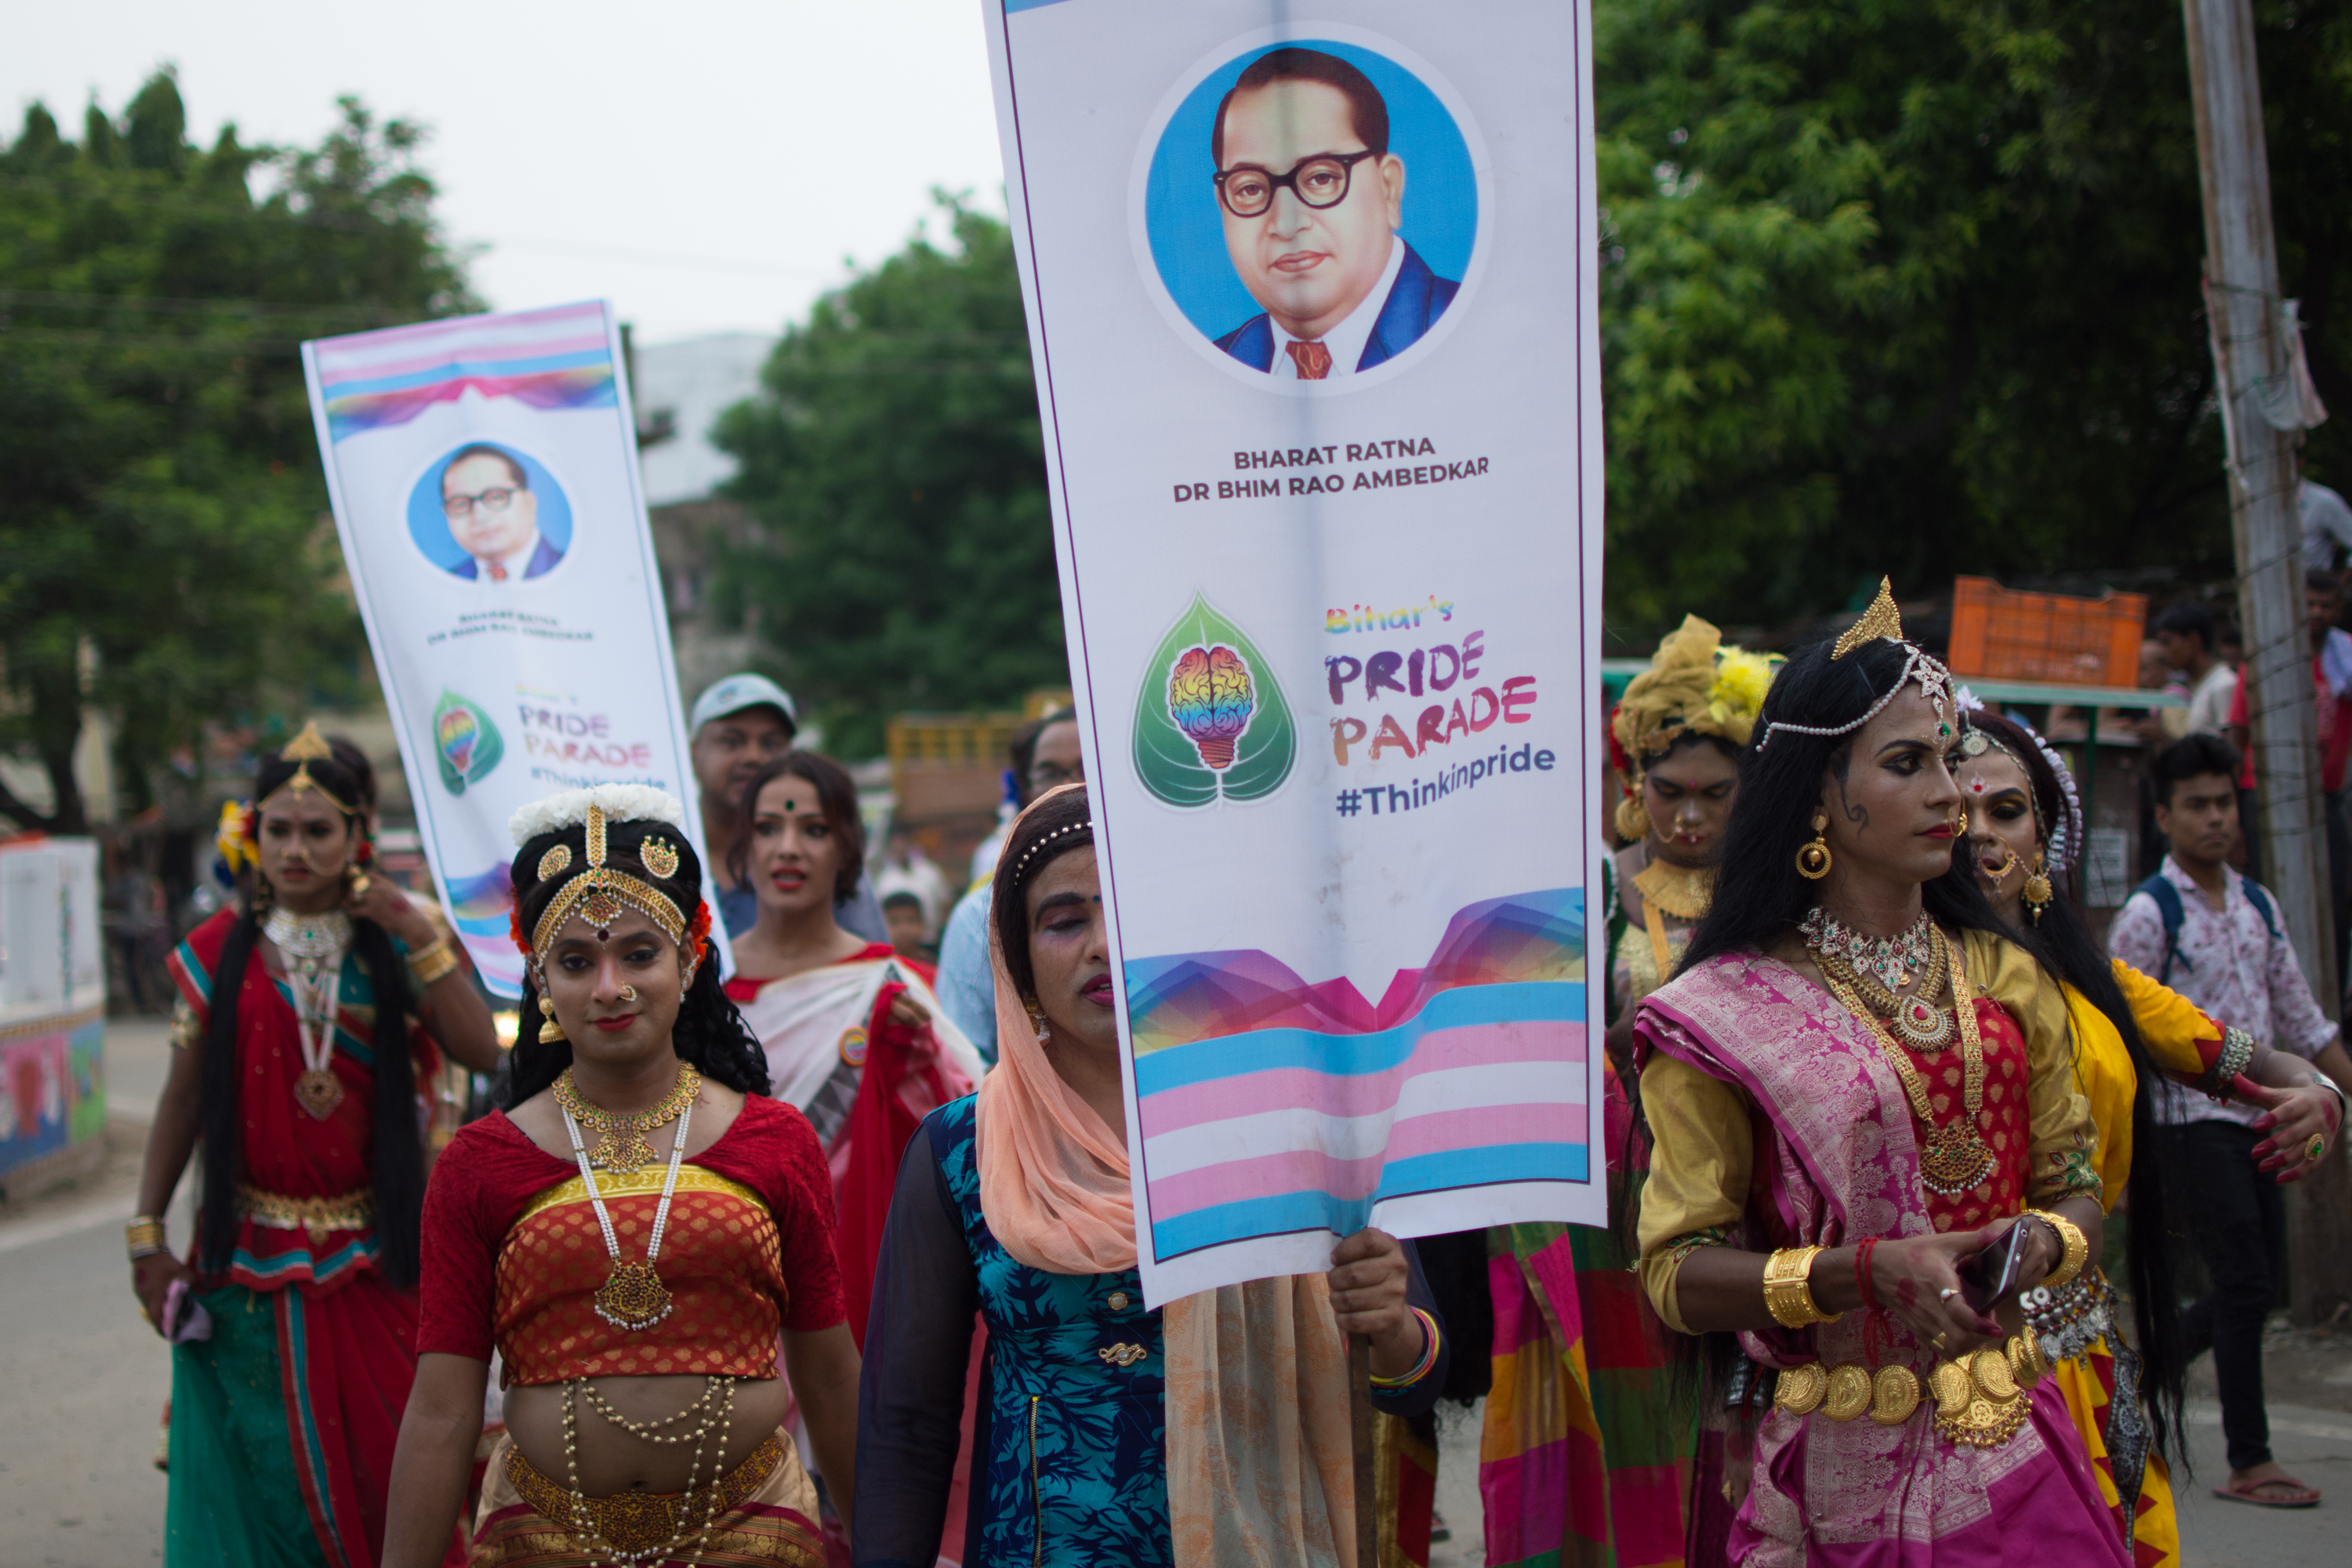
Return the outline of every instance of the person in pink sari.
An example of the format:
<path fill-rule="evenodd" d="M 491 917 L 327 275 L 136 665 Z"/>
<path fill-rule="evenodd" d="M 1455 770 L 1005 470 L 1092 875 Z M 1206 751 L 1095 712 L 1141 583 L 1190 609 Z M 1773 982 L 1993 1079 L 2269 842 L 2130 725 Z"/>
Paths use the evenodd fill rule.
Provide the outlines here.
<path fill-rule="evenodd" d="M 1675 975 L 1637 1011 L 1634 1059 L 1654 1146 L 1640 1224 L 1643 1284 L 1664 1321 L 1685 1334 L 1735 1334 L 1755 1365 L 1748 1464 L 1727 1466 L 1726 1487 L 1740 1497 L 1727 1542 L 1732 1563 L 1859 1568 L 1948 1568 L 2027 1559 L 2123 1568 L 2129 1562 L 2041 1348 L 2077 1331 L 2078 1279 L 2101 1247 L 2095 1123 L 2073 1083 L 2060 991 L 2030 954 L 2008 940 L 1956 847 L 1968 829 L 1959 793 L 1943 759 L 1956 725 L 1948 672 L 1902 636 L 1891 593 L 1835 643 L 1799 653 L 1774 681 L 1744 764 L 1714 903 Z"/>

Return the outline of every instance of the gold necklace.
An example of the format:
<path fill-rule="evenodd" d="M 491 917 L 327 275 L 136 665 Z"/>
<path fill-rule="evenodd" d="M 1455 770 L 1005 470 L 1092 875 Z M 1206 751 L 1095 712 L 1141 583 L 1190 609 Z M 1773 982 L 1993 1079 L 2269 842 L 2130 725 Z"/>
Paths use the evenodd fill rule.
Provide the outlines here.
<path fill-rule="evenodd" d="M 1824 977 L 1835 998 L 1867 1026 L 1902 1085 L 1913 1113 L 1928 1133 L 1920 1147 L 1922 1184 L 1943 1196 L 1954 1196 L 1974 1190 L 1993 1173 L 1996 1159 L 1977 1128 L 1985 1076 L 1985 1058 L 1969 984 L 1957 964 L 1948 965 L 1961 1043 L 1964 1079 L 1962 1114 L 1939 1128 L 1934 1124 L 1928 1089 L 1917 1069 L 1879 1018 L 1845 983 L 1825 969 Z M 1940 944 L 1945 940 L 1937 930 L 1936 939 Z"/>
<path fill-rule="evenodd" d="M 1896 1031 L 1912 1046 L 1926 1054 L 1937 1053 L 1950 1044 L 1955 1033 L 1955 1011 L 1948 1011 L 1936 1002 L 1943 991 L 1949 964 L 1948 944 L 1938 931 L 1930 944 L 1930 961 L 1911 995 L 1906 997 L 1832 952 L 1817 952 L 1816 961 L 1823 969 L 1857 991 L 1880 1018 L 1890 1020 Z"/>
<path fill-rule="evenodd" d="M 600 1134 L 591 1158 L 593 1163 L 615 1174 L 627 1175 L 654 1162 L 656 1155 L 645 1134 L 678 1117 L 697 1099 L 702 1079 L 691 1063 L 682 1063 L 672 1090 L 660 1103 L 645 1111 L 633 1114 L 614 1113 L 585 1100 L 578 1091 L 570 1067 L 556 1079 L 551 1089 L 559 1106 L 573 1119 Z"/>
<path fill-rule="evenodd" d="M 1711 906 L 1717 874 L 1715 868 L 1691 868 L 1675 865 L 1661 858 L 1653 859 L 1631 879 L 1647 905 L 1654 905 L 1663 913 L 1681 920 L 1703 919 Z"/>

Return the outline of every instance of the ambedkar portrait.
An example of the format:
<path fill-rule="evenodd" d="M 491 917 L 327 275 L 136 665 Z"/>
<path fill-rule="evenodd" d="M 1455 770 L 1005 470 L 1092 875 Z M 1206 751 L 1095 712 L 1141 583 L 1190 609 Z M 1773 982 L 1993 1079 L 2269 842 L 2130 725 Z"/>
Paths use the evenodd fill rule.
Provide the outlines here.
<path fill-rule="evenodd" d="M 1323 380 L 1370 370 L 1409 349 L 1438 321 L 1458 292 L 1459 281 L 1438 276 L 1401 234 L 1407 166 L 1390 144 L 1390 107 L 1363 70 L 1329 52 L 1297 47 L 1276 48 L 1246 66 L 1217 108 L 1210 135 L 1215 195 L 1231 266 L 1260 310 L 1214 339 L 1218 347 L 1240 363 L 1279 378 Z"/>
<path fill-rule="evenodd" d="M 440 506 L 452 539 L 462 552 L 446 568 L 459 578 L 497 583 L 528 580 L 543 575 L 562 561 L 564 552 L 540 532 L 538 502 L 522 463 L 499 446 L 478 444 L 460 448 L 446 464 L 440 476 Z"/>

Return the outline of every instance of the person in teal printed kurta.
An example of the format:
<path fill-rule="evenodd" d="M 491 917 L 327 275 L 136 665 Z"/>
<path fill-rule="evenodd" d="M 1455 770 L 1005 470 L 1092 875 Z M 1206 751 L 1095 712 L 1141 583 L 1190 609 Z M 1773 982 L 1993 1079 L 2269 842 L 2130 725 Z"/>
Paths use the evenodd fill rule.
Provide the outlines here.
<path fill-rule="evenodd" d="M 1377 1406 L 1404 1415 L 1429 1407 L 1444 1380 L 1445 1339 L 1408 1247 L 1375 1230 L 1342 1241 L 1329 1273 L 1257 1281 L 1146 1309 L 1137 1269 L 1108 952 L 1083 785 L 1043 796 L 1013 826 L 998 868 L 993 902 L 1002 1060 L 979 1092 L 930 1113 L 901 1166 L 877 1276 L 861 1390 L 855 1561 L 873 1568 L 929 1568 L 937 1554 L 955 1461 L 974 1312 L 986 1323 L 964 1560 L 968 1564 L 1351 1564 L 1354 1531 L 1344 1335 L 1370 1338 Z"/>

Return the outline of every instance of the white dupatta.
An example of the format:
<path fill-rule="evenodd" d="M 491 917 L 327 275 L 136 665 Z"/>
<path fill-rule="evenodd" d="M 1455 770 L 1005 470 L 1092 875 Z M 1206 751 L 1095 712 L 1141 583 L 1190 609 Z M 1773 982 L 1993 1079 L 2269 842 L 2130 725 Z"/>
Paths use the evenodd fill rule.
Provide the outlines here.
<path fill-rule="evenodd" d="M 866 1053 L 867 1034 L 882 986 L 896 981 L 929 1014 L 931 1029 L 945 1061 L 975 1085 L 987 1069 L 977 1049 L 948 1016 L 932 990 L 915 971 L 894 956 L 852 959 L 768 983 L 739 1010 L 761 1041 L 769 1066 L 772 1095 L 817 1120 L 818 1102 L 829 1084 L 843 1078 L 849 1094 L 842 1099 L 839 1115 L 845 1116 Z M 820 1137 L 830 1144 L 840 1118 L 833 1117 L 834 1126 L 819 1126 Z"/>

